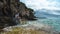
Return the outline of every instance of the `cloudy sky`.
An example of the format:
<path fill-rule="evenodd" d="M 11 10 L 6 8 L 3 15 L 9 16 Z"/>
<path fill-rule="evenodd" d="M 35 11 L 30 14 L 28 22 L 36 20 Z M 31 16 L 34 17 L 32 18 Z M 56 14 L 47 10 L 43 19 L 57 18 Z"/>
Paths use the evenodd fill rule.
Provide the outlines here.
<path fill-rule="evenodd" d="M 35 10 L 40 9 L 44 9 L 42 8 L 46 9 L 55 10 L 60 10 L 60 0 L 19 0 L 22 2 L 26 4 L 26 6 Z"/>

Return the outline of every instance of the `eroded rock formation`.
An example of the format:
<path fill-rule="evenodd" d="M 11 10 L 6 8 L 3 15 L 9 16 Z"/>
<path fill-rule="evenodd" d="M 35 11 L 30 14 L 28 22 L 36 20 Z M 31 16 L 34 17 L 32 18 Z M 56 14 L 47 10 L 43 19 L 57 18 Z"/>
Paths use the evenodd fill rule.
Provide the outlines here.
<path fill-rule="evenodd" d="M 34 17 L 34 13 L 32 9 L 26 7 L 26 5 L 18 0 L 0 0 L 0 29 L 1 29 L 5 27 L 10 26 L 17 25 L 17 22 L 18 24 L 20 19 L 25 19 L 29 20 L 30 19 L 34 19 L 35 15 Z"/>

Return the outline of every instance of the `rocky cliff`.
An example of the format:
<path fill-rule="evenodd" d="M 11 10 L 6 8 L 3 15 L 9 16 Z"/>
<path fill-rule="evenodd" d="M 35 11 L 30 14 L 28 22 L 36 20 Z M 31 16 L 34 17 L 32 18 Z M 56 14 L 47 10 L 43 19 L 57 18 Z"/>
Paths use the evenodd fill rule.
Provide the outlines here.
<path fill-rule="evenodd" d="M 35 18 L 33 9 L 27 8 L 26 5 L 18 0 L 0 0 L 0 29 L 5 27 L 10 26 L 17 25 L 17 22 L 18 24 L 20 19 L 25 19 L 29 20 L 30 19 L 31 20 Z"/>

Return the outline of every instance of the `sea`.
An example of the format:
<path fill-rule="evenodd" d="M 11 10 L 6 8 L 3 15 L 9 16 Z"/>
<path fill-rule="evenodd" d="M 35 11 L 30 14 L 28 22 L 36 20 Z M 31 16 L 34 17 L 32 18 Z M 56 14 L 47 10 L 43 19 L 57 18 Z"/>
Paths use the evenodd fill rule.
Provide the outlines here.
<path fill-rule="evenodd" d="M 29 24 L 35 24 L 39 26 L 42 24 L 42 25 L 45 24 L 50 26 L 53 27 L 54 31 L 60 32 L 60 18 L 52 19 L 43 19 L 37 18 L 37 20 L 35 21 L 28 21 Z"/>

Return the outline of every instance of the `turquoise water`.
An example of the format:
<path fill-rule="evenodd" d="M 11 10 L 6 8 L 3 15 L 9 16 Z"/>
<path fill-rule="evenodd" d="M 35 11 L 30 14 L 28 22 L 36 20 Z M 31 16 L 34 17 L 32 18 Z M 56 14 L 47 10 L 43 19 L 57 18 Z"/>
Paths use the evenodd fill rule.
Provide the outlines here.
<path fill-rule="evenodd" d="M 30 24 L 36 24 L 36 25 L 42 24 L 46 24 L 53 27 L 54 30 L 60 32 L 60 19 L 56 18 L 58 19 L 41 19 L 37 18 L 39 19 L 35 21 L 29 21 Z M 39 24 L 37 24 L 37 23 L 38 23 Z"/>
<path fill-rule="evenodd" d="M 58 19 L 40 19 L 36 20 L 39 22 L 37 23 L 43 23 L 48 25 L 53 26 L 55 31 L 59 31 L 60 33 L 60 19 L 56 18 Z"/>

